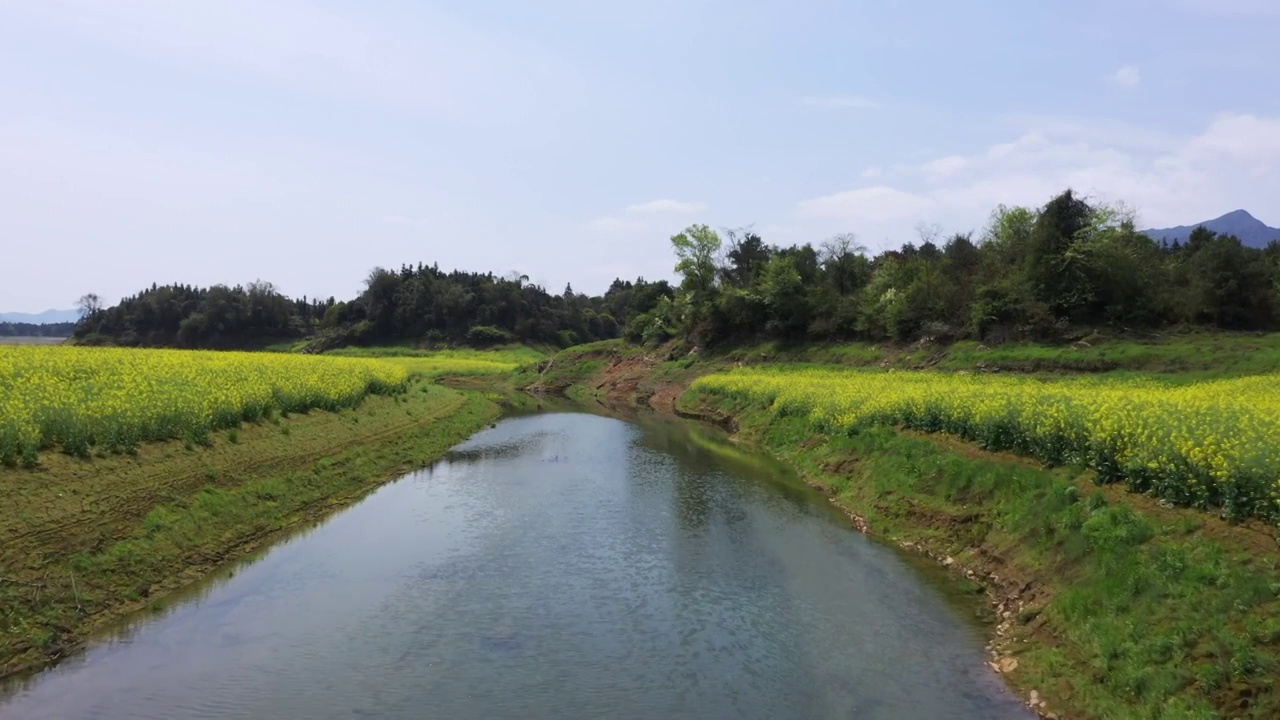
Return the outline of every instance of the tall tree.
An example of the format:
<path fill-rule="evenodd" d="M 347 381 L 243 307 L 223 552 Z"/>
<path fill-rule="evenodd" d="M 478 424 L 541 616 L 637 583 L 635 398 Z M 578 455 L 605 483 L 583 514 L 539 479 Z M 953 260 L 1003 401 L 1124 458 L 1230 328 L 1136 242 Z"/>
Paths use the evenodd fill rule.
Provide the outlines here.
<path fill-rule="evenodd" d="M 717 233 L 705 224 L 690 225 L 685 231 L 671 238 L 671 243 L 677 257 L 676 271 L 683 276 L 682 286 L 688 291 L 694 293 L 708 293 L 714 289 L 716 273 L 715 257 L 721 246 L 721 239 Z"/>
<path fill-rule="evenodd" d="M 81 296 L 77 301 L 77 305 L 81 318 L 91 317 L 96 315 L 102 310 L 102 303 L 100 297 L 95 293 L 91 292 Z"/>
<path fill-rule="evenodd" d="M 1078 257 L 1070 252 L 1084 230 L 1089 229 L 1093 208 L 1069 189 L 1050 201 L 1039 214 L 1031 231 L 1026 262 L 1026 271 L 1036 298 L 1047 305 L 1053 311 L 1070 316 L 1092 300 L 1090 284 L 1082 266 L 1076 261 Z"/>

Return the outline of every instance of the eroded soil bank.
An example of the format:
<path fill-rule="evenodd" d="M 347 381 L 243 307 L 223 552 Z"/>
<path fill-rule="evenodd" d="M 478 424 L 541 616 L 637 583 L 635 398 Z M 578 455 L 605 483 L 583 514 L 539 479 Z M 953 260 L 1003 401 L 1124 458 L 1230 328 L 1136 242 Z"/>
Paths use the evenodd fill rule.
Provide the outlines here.
<path fill-rule="evenodd" d="M 789 463 L 847 513 L 855 527 L 932 559 L 965 581 L 979 584 L 989 600 L 990 662 L 1043 718 L 1147 718 L 1280 717 L 1280 695 L 1274 686 L 1280 671 L 1280 575 L 1275 528 L 1256 522 L 1231 524 L 1203 511 L 1168 507 L 1117 486 L 1099 486 L 1084 469 L 1044 467 L 1019 456 L 986 452 L 951 438 L 879 428 L 848 437 L 817 435 L 804 418 L 774 416 L 768 409 L 714 398 L 686 390 L 695 377 L 731 366 L 721 359 L 615 345 L 563 353 L 520 379 L 531 391 L 651 407 L 662 412 L 714 422 L 733 431 L 737 440 L 765 450 Z"/>

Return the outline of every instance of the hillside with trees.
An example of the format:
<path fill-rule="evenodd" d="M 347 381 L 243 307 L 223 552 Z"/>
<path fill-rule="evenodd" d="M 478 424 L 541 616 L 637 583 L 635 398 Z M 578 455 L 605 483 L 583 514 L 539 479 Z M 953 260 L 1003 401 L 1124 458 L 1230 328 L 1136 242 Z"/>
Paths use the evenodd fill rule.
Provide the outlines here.
<path fill-rule="evenodd" d="M 1038 209 L 999 207 L 980 236 L 959 233 L 939 243 L 930 238 L 870 258 L 851 236 L 838 236 L 818 246 L 773 247 L 752 231 L 719 233 L 699 224 L 672 238 L 681 278 L 676 295 L 627 326 L 632 340 L 684 337 L 705 345 L 770 338 L 794 341 L 953 339 L 1062 341 L 1078 337 L 1089 328 L 1107 327 L 1122 331 L 1191 326 L 1236 330 L 1264 330 L 1277 328 L 1280 243 L 1250 249 L 1235 237 L 1197 228 L 1185 243 L 1158 242 L 1136 230 L 1131 216 L 1112 207 L 1092 204 L 1068 190 Z"/>
<path fill-rule="evenodd" d="M 240 348 L 311 338 L 311 348 L 398 343 L 490 345 L 512 342 L 565 346 L 622 336 L 634 342 L 657 342 L 678 337 L 702 345 L 775 339 L 793 341 L 956 339 L 1064 341 L 1101 327 L 1123 331 L 1195 326 L 1231 330 L 1272 330 L 1280 325 L 1280 242 L 1252 249 L 1233 236 L 1197 226 L 1184 242 L 1158 241 L 1136 229 L 1131 214 L 1105 204 L 1092 204 L 1068 189 L 1039 209 L 1000 206 L 980 234 L 959 234 L 943 239 L 925 231 L 919 241 L 871 257 L 852 235 L 838 235 L 817 245 L 774 246 L 750 229 L 718 231 L 696 224 L 671 239 L 680 283 L 616 280 L 601 297 L 573 291 L 572 286 L 555 295 L 522 276 L 442 270 L 423 264 L 370 271 L 362 294 L 349 300 L 290 299 L 263 281 L 235 287 L 154 286 L 110 308 L 100 308 L 91 295 L 74 335 L 81 341 L 148 346 Z"/>
<path fill-rule="evenodd" d="M 109 308 L 88 308 L 74 335 L 80 342 L 102 342 L 130 346 L 164 346 L 198 348 L 250 348 L 310 337 L 312 349 L 393 343 L 462 344 L 481 346 L 513 342 L 566 346 L 616 337 L 630 317 L 648 311 L 675 292 L 666 281 L 616 281 L 603 296 L 591 297 L 568 288 L 561 294 L 551 294 L 524 276 L 498 277 L 490 273 L 447 272 L 421 264 L 392 270 L 376 268 L 366 277 L 364 293 L 350 300 L 288 299 L 267 282 L 255 282 L 246 286 L 199 288 L 183 285 L 153 286 Z"/>

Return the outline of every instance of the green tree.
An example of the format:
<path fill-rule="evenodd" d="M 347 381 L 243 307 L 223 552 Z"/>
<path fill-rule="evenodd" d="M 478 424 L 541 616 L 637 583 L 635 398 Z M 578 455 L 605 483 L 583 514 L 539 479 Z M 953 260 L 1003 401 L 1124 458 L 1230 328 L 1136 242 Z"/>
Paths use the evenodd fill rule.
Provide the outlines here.
<path fill-rule="evenodd" d="M 761 281 L 762 297 L 768 312 L 767 330 L 772 334 L 792 339 L 802 337 L 809 323 L 810 311 L 805 285 L 797 266 L 796 256 L 785 254 L 774 255 L 765 268 Z"/>
<path fill-rule="evenodd" d="M 670 238 L 678 260 L 674 270 L 683 276 L 682 287 L 688 292 L 706 294 L 714 290 L 716 273 L 715 257 L 721 246 L 721 239 L 717 233 L 705 224 L 690 225 L 684 232 Z"/>
<path fill-rule="evenodd" d="M 1071 252 L 1074 244 L 1089 227 L 1092 220 L 1093 207 L 1068 190 L 1048 202 L 1039 215 L 1031 231 L 1026 259 L 1026 270 L 1034 296 L 1055 312 L 1070 316 L 1092 301 L 1092 291 L 1080 254 Z"/>
<path fill-rule="evenodd" d="M 347 321 L 347 303 L 343 302 L 337 302 L 330 306 L 325 312 L 320 326 L 327 329 L 335 328 Z"/>
<path fill-rule="evenodd" d="M 715 329 L 711 320 L 716 298 L 716 268 L 715 257 L 721 246 L 721 240 L 718 234 L 705 224 L 690 225 L 685 231 L 670 239 L 678 260 L 674 270 L 683 276 L 676 302 L 671 305 L 680 330 L 696 342 L 713 342 L 715 338 Z"/>
<path fill-rule="evenodd" d="M 1277 309 L 1276 284 L 1269 271 L 1265 252 L 1242 246 L 1238 238 L 1228 235 L 1218 235 L 1200 226 L 1194 230 L 1183 250 L 1185 258 L 1179 272 L 1187 286 L 1184 302 L 1185 314 L 1189 321 L 1233 329 L 1254 329 L 1274 326 Z"/>
<path fill-rule="evenodd" d="M 395 315 L 399 298 L 398 297 L 403 281 L 400 275 L 380 267 L 377 267 L 370 271 L 365 281 L 366 289 L 362 296 L 367 318 L 372 325 L 375 334 L 382 336 L 394 335 L 396 330 Z"/>
<path fill-rule="evenodd" d="M 729 249 L 726 253 L 727 264 L 722 273 L 727 283 L 745 288 L 751 285 L 757 278 L 769 261 L 771 254 L 770 249 L 759 235 L 748 231 L 740 234 L 735 231 L 729 231 Z"/>

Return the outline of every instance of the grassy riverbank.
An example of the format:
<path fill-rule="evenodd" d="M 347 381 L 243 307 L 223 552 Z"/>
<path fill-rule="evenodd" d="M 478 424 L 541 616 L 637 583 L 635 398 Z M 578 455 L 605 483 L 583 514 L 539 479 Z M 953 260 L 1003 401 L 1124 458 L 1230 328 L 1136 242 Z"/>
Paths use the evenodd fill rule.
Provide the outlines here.
<path fill-rule="evenodd" d="M 889 344 L 853 343 L 822 343 L 791 345 L 775 342 L 733 348 L 719 356 L 722 360 L 743 363 L 776 362 L 882 368 L 886 369 L 1057 374 L 1114 374 L 1135 373 L 1164 375 L 1190 381 L 1208 378 L 1235 377 L 1280 372 L 1280 333 L 1194 332 L 1190 333 L 1110 338 L 1094 335 L 1078 342 L 1053 346 L 1033 343 L 1008 343 L 989 347 L 977 342 Z"/>
<path fill-rule="evenodd" d="M 1088 475 L 1068 468 L 1049 470 L 1017 457 L 987 453 L 958 441 L 877 427 L 852 436 L 815 434 L 803 417 L 775 417 L 767 408 L 693 393 L 682 401 L 683 410 L 735 418 L 741 440 L 766 448 L 793 465 L 843 507 L 859 515 L 874 534 L 929 554 L 985 585 L 998 604 L 994 660 L 1015 687 L 1046 699 L 1046 709 L 1073 717 L 1207 718 L 1212 717 L 1277 717 L 1280 705 L 1273 683 L 1280 666 L 1280 572 L 1273 529 L 1262 524 L 1231 525 L 1200 511 L 1167 509 L 1144 496 L 1126 493 L 1117 486 L 1095 486 Z"/>
<path fill-rule="evenodd" d="M 768 367 L 844 358 L 838 365 L 912 367 L 918 360 L 873 353 L 869 348 L 752 348 L 722 355 L 686 354 L 610 343 L 572 349 L 521 375 L 522 382 L 544 390 L 650 404 L 664 410 L 716 420 L 735 429 L 739 440 L 764 448 L 792 464 L 875 535 L 931 557 L 985 587 L 993 602 L 992 663 L 1044 714 L 1064 717 L 1207 718 L 1280 716 L 1280 562 L 1274 525 L 1253 520 L 1233 525 L 1203 510 L 1166 507 L 1147 495 L 1126 492 L 1122 484 L 1096 485 L 1093 472 L 1077 467 L 1047 468 L 1023 456 L 985 451 L 950 436 L 871 426 L 852 434 L 818 432 L 808 416 L 778 413 L 758 400 L 685 390 L 696 378 L 743 364 Z M 1176 368 L 1195 375 L 1165 375 L 1165 383 L 1275 371 L 1274 337 L 1179 338 L 1168 344 L 1125 343 L 1112 347 L 1002 349 L 1000 364 L 1026 363 L 1040 372 L 1065 373 L 1105 355 L 1108 374 L 1150 374 Z M 963 347 L 923 349 L 936 360 L 931 366 L 976 371 L 967 354 L 989 351 Z M 1219 363 L 1205 349 L 1222 346 Z"/>
<path fill-rule="evenodd" d="M 6 495 L 0 514 L 0 676 L 63 657 L 83 641 L 87 633 L 128 612 L 164 602 L 165 592 L 197 580 L 226 562 L 267 543 L 283 531 L 309 523 L 353 501 L 382 482 L 435 459 L 497 416 L 500 408 L 481 392 L 457 390 L 415 379 L 404 393 L 368 397 L 353 408 L 272 417 L 211 433 L 208 446 L 178 440 L 139 444 L 133 453 L 81 459 L 55 452 L 43 453 L 36 468 L 0 468 L 0 480 Z"/>

